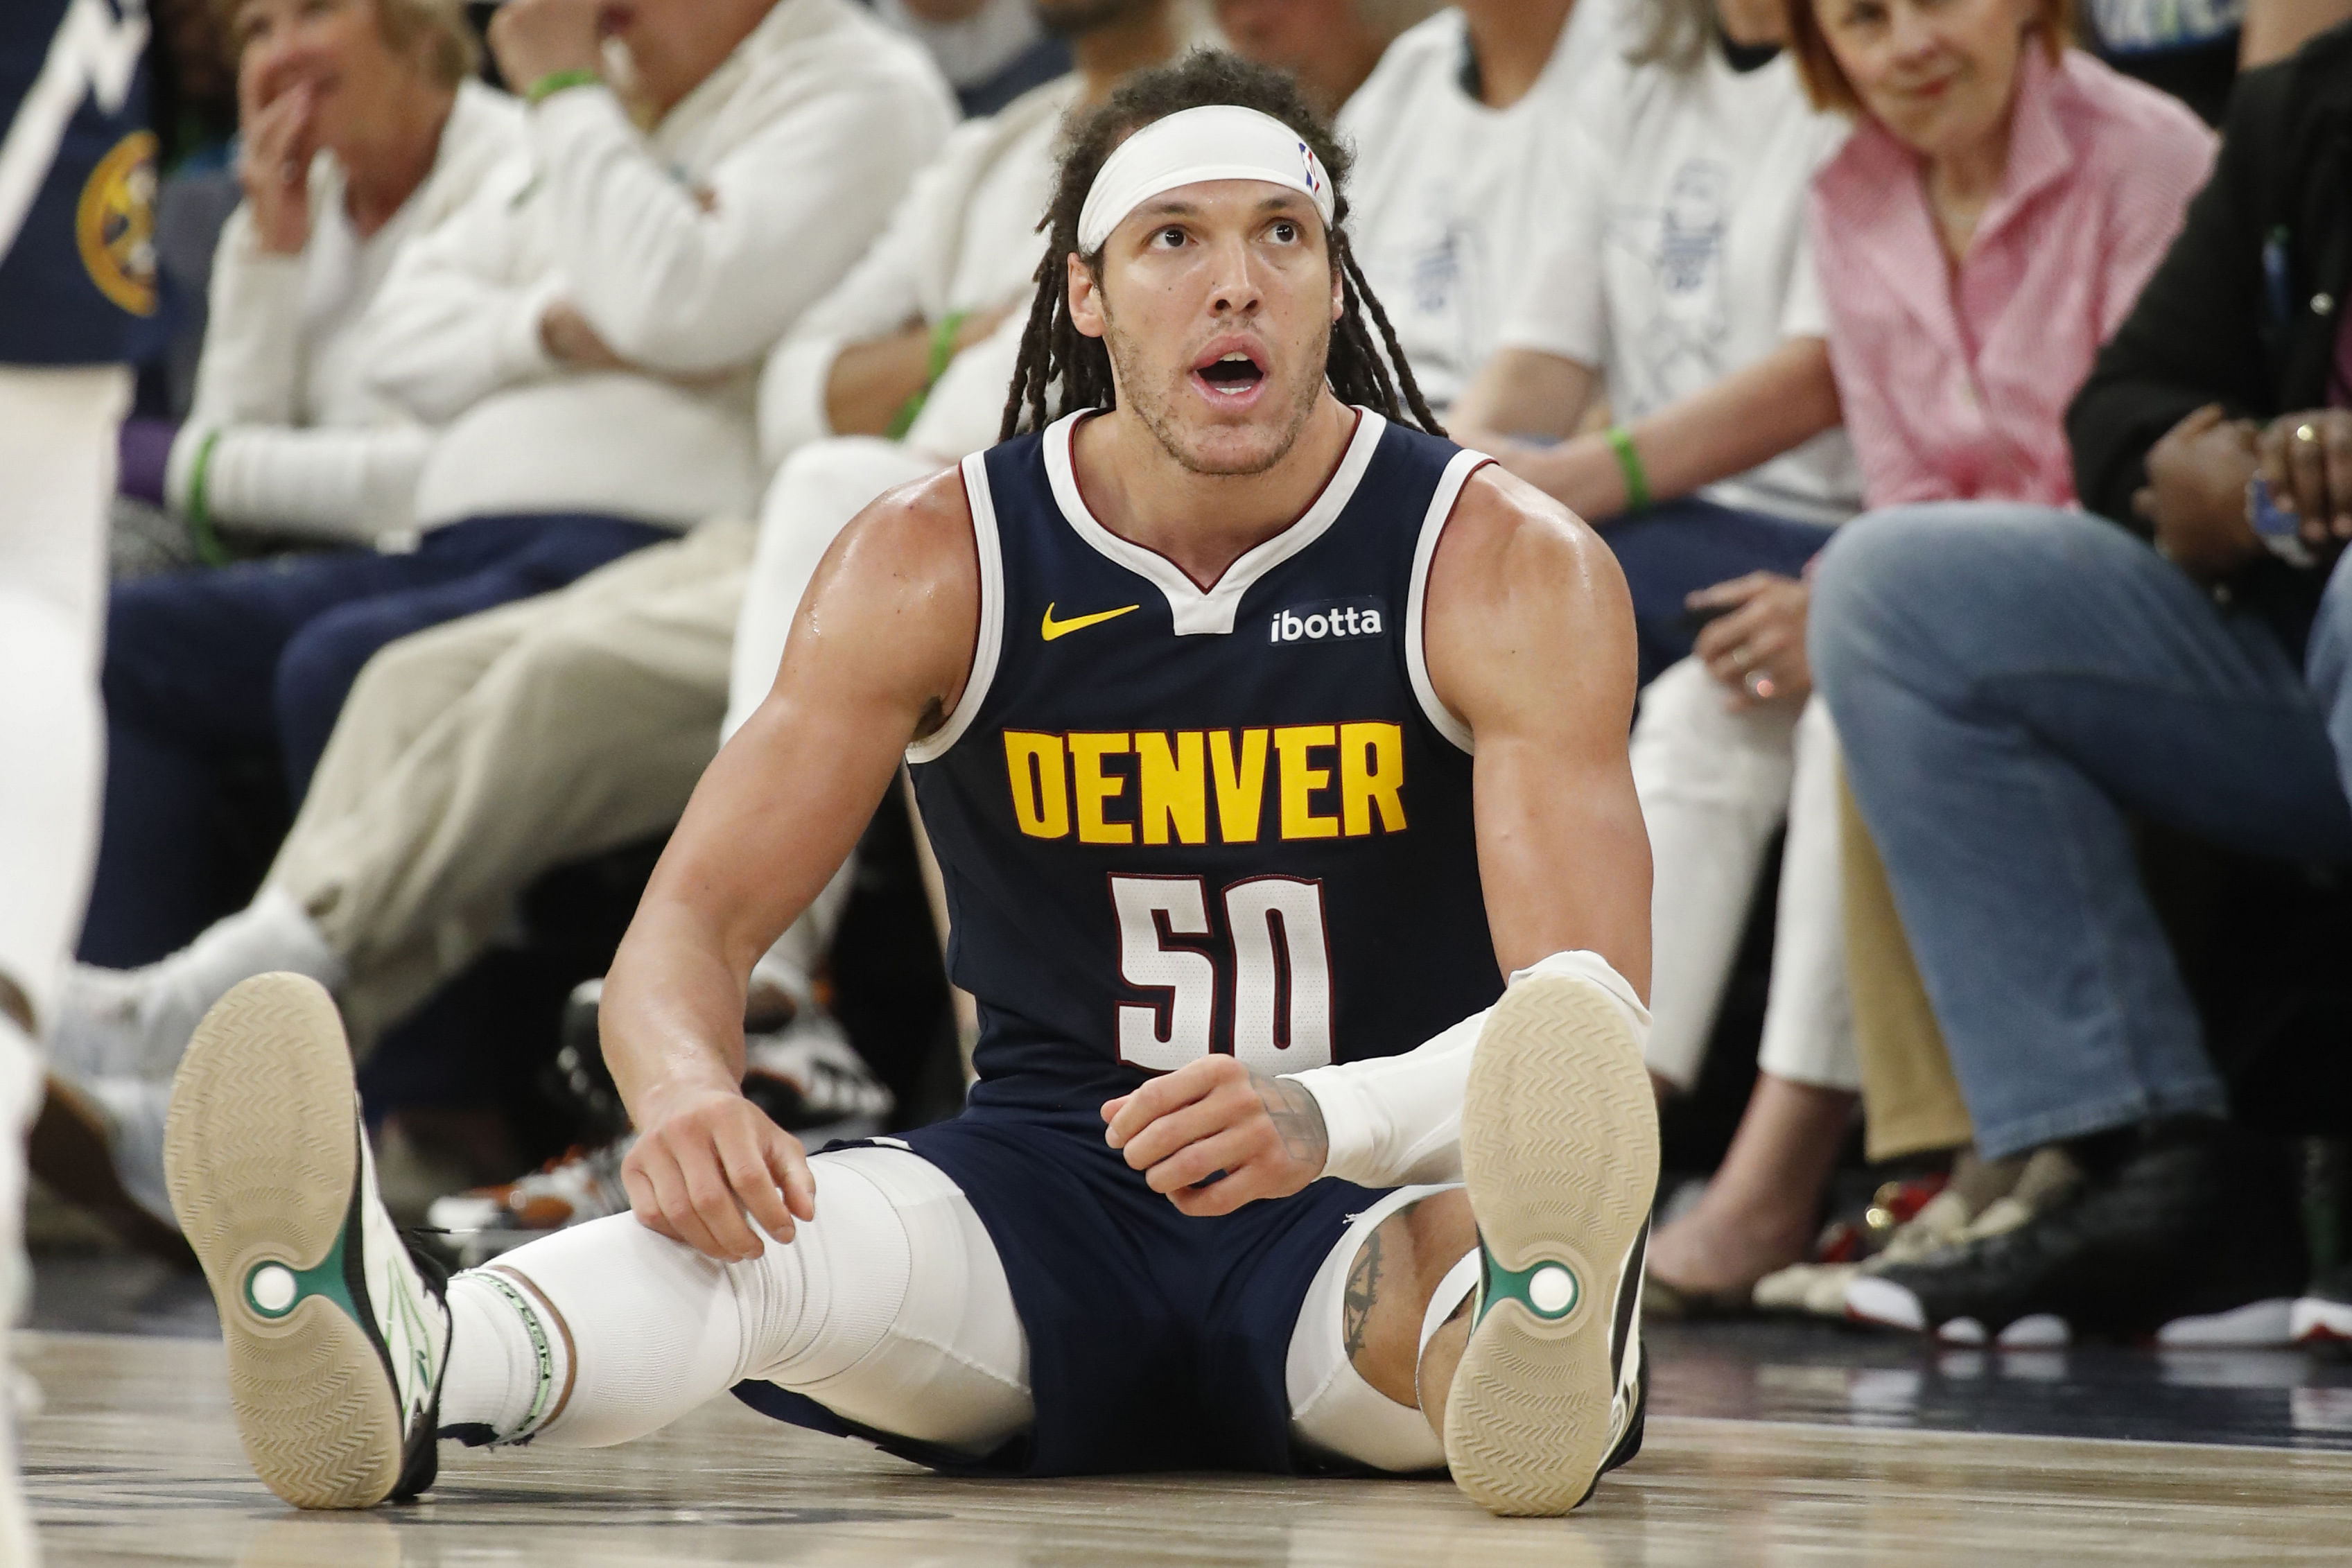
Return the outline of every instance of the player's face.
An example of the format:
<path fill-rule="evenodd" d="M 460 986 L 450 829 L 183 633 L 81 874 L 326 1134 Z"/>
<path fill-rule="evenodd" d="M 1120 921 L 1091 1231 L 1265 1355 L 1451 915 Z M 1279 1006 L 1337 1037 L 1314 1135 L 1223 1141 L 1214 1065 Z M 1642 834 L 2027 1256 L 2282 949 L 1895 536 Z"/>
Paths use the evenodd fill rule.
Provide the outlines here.
<path fill-rule="evenodd" d="M 1098 279 L 1074 258 L 1070 264 L 1070 315 L 1078 331 L 1106 340 L 1119 405 L 1138 416 L 1172 458 L 1192 472 L 1221 475 L 1253 475 L 1276 466 L 1296 444 L 1325 387 L 1330 335 L 1342 304 L 1320 217 L 1307 196 L 1267 182 L 1234 179 L 1184 186 L 1145 203 L 1121 223 L 1104 246 Z"/>

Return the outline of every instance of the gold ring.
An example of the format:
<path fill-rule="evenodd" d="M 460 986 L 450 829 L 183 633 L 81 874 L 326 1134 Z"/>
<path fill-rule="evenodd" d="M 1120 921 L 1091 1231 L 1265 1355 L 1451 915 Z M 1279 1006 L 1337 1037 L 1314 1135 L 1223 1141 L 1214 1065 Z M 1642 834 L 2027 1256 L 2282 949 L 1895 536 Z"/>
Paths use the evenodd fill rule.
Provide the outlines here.
<path fill-rule="evenodd" d="M 1768 700 L 1774 695 L 1776 689 L 1775 684 L 1769 676 L 1759 671 L 1748 676 L 1746 687 L 1750 696 L 1760 700 Z"/>
<path fill-rule="evenodd" d="M 2294 436 L 2297 440 L 2307 443 L 2316 443 L 2318 439 L 2317 428 L 2311 422 L 2305 422 L 2299 425 L 2294 431 Z"/>

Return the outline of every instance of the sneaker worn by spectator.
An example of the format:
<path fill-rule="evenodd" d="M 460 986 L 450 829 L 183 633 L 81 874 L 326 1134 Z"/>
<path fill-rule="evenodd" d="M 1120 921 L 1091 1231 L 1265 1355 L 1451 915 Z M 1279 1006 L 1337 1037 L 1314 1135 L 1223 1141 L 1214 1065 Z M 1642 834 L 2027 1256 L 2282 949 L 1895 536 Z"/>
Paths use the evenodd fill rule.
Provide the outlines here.
<path fill-rule="evenodd" d="M 2082 1181 L 2038 1205 L 2023 1223 L 1853 1280 L 1846 1292 L 1847 1314 L 1858 1321 L 1925 1331 L 1954 1343 L 2061 1344 L 2078 1335 L 2151 1337 L 2167 1345 L 2279 1343 L 2285 1340 L 2293 1300 L 2301 1293 L 2307 1268 L 2291 1174 L 2273 1151 L 2220 1121 L 2184 1117 L 2081 1140 L 2071 1152 L 2084 1170 Z"/>
<path fill-rule="evenodd" d="M 2297 1343 L 2315 1344 L 2334 1342 L 2352 1342 L 2352 1261 L 2341 1263 L 2315 1278 L 2303 1296 L 2294 1304 L 2290 1322 L 2290 1334 Z"/>
<path fill-rule="evenodd" d="M 813 1150 L 834 1141 L 868 1137 L 884 1130 L 895 1102 L 889 1089 L 876 1078 L 836 1022 L 803 1000 L 791 1018 L 773 1028 L 747 1034 L 745 1094 L 774 1121 Z M 625 1211 L 631 1206 L 620 1169 L 636 1137 L 633 1130 L 594 1149 L 575 1150 L 513 1183 L 473 1190 L 439 1199 L 427 1213 L 428 1227 L 448 1233 L 456 1253 L 467 1268 L 552 1231 Z"/>
<path fill-rule="evenodd" d="M 1857 1262 L 1812 1268 L 1808 1275 L 1773 1284 L 1769 1304 L 1763 1285 L 1759 1287 L 1759 1306 L 1837 1320 L 1850 1317 L 1845 1300 L 1850 1284 L 1903 1264 L 1919 1261 L 1944 1250 L 2016 1228 L 2071 1189 L 2080 1179 L 2080 1169 L 2063 1147 L 2052 1146 L 2032 1154 L 1988 1163 L 1978 1163 L 1896 1231 L 1881 1252 Z"/>
<path fill-rule="evenodd" d="M 1768 1276 L 1756 1286 L 1755 1303 L 1759 1310 L 1843 1319 L 1845 1288 L 1854 1278 L 1919 1258 L 1969 1238 L 1980 1218 L 1989 1228 L 2008 1228 L 2030 1215 L 2031 1207 L 2007 1203 L 2030 1161 L 2022 1155 L 1991 1163 L 1981 1160 L 1971 1148 L 1956 1156 L 1949 1180 L 1907 1217 L 1899 1221 L 1876 1252 L 1801 1263 Z M 2053 1149 L 2052 1155 L 2068 1172 L 2074 1168 L 2063 1150 Z"/>
<path fill-rule="evenodd" d="M 245 909 L 217 921 L 191 944 L 153 963 L 125 972 L 77 963 L 70 969 L 47 1047 L 53 1071 L 76 1082 L 126 1077 L 168 1080 L 204 1014 L 238 982 L 260 973 L 299 973 L 332 988 L 341 984 L 343 965 L 299 902 L 282 892 L 268 889 Z"/>

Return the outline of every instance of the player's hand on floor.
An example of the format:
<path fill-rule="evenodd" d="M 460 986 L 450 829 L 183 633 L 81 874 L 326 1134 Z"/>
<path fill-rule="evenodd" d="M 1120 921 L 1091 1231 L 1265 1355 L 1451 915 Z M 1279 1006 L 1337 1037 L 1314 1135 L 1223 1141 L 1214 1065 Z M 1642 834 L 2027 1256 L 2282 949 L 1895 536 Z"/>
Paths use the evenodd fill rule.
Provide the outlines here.
<path fill-rule="evenodd" d="M 713 1088 L 691 1092 L 661 1106 L 623 1163 L 622 1175 L 635 1216 L 648 1227 L 725 1263 L 761 1256 L 766 1245 L 745 1214 L 779 1242 L 791 1242 L 797 1220 L 814 1219 L 814 1184 L 803 1146 L 736 1089 Z"/>
<path fill-rule="evenodd" d="M 1251 1200 L 1293 1195 L 1322 1173 L 1329 1145 L 1321 1110 L 1308 1090 L 1293 1079 L 1268 1077 L 1225 1055 L 1213 1055 L 1190 1063 L 1102 1106 L 1108 1143 L 1185 1215 L 1227 1215 Z"/>

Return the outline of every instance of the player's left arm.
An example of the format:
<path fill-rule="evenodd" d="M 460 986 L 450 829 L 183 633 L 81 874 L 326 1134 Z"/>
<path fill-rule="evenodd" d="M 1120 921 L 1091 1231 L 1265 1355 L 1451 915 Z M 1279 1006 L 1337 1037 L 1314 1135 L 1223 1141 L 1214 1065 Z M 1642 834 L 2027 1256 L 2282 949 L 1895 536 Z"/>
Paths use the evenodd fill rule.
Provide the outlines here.
<path fill-rule="evenodd" d="M 1596 952 L 1646 999 L 1651 959 L 1651 854 L 1627 752 L 1638 670 L 1630 597 L 1613 554 L 1591 530 L 1539 489 L 1492 466 L 1470 480 L 1433 557 L 1423 630 L 1431 684 L 1438 699 L 1475 736 L 1475 808 L 1481 879 L 1499 968 L 1510 974 L 1556 952 Z"/>
<path fill-rule="evenodd" d="M 1490 467 L 1467 484 L 1433 560 L 1424 618 L 1424 645 L 1434 693 L 1473 731 L 1475 809 L 1481 872 L 1498 965 L 1509 973 L 1563 952 L 1594 953 L 1645 996 L 1650 962 L 1650 854 L 1626 751 L 1637 671 L 1630 601 L 1613 555 L 1585 525 L 1534 487 Z M 1270 1078 L 1223 1054 L 1202 1058 L 1104 1105 L 1108 1141 L 1185 1214 L 1225 1214 L 1255 1199 L 1291 1195 L 1325 1173 L 1381 1185 L 1454 1174 L 1462 1081 L 1484 1015 L 1475 1015 L 1406 1056 Z"/>

